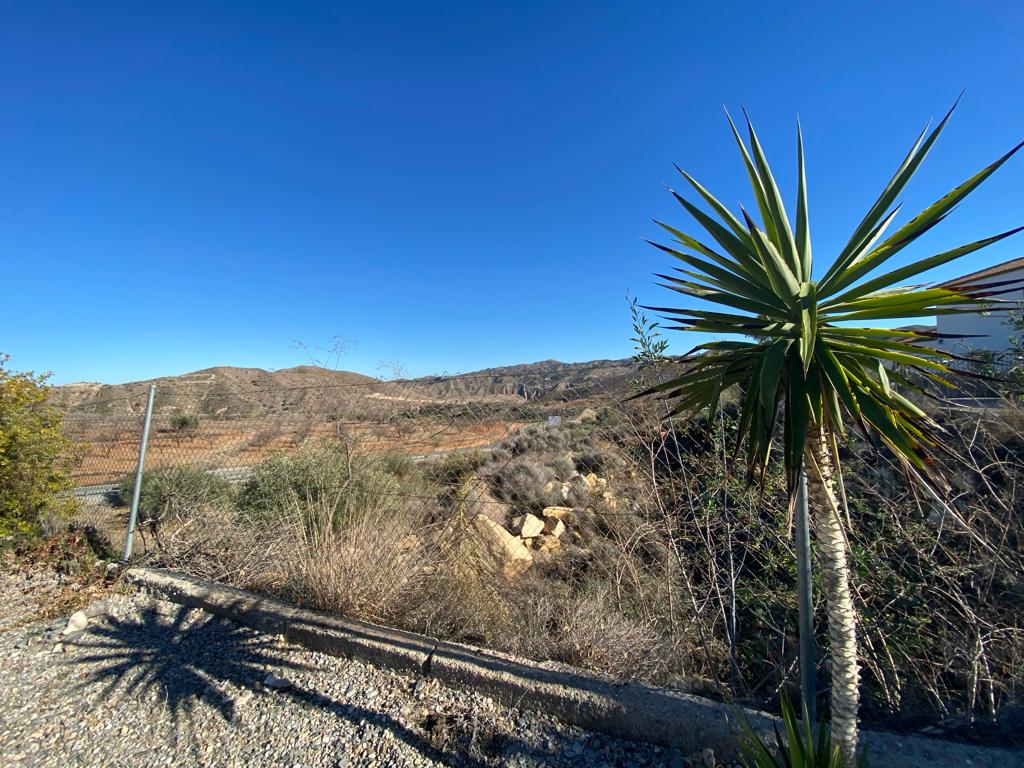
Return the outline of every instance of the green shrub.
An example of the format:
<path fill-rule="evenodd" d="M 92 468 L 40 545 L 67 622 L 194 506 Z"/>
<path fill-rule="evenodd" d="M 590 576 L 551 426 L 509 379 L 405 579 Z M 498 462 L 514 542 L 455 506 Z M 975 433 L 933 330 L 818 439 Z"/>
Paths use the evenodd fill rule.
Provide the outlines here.
<path fill-rule="evenodd" d="M 490 459 L 489 454 L 479 451 L 469 451 L 465 452 L 452 452 L 441 458 L 425 465 L 425 474 L 427 479 L 434 483 L 443 487 L 459 486 Z"/>
<path fill-rule="evenodd" d="M 319 441 L 304 446 L 292 454 L 278 453 L 253 468 L 253 472 L 239 494 L 238 506 L 243 513 L 255 519 L 273 521 L 298 513 L 307 519 L 314 509 L 320 519 L 325 507 L 331 509 L 335 527 L 342 528 L 354 513 L 377 508 L 400 497 L 416 495 L 418 475 L 410 469 L 411 462 L 356 452 L 351 446 L 339 441 Z"/>
<path fill-rule="evenodd" d="M 380 466 L 383 471 L 397 478 L 403 479 L 410 478 L 418 474 L 419 470 L 415 462 L 413 462 L 407 454 L 396 451 L 388 451 L 379 457 Z"/>
<path fill-rule="evenodd" d="M 817 726 L 813 729 L 805 709 L 802 721 L 798 718 L 788 698 L 784 695 L 781 700 L 781 709 L 785 738 L 775 724 L 775 745 L 767 744 L 742 714 L 738 719 L 740 726 L 740 737 L 739 742 L 742 762 L 745 768 L 844 768 L 844 762 L 838 744 L 834 744 L 823 715 Z M 867 764 L 865 755 L 862 751 L 857 762 L 857 768 L 864 768 Z"/>
<path fill-rule="evenodd" d="M 139 523 L 161 521 L 169 516 L 190 517 L 205 506 L 230 502 L 232 495 L 232 487 L 228 481 L 206 470 L 190 467 L 177 467 L 143 472 L 138 515 Z M 134 475 L 130 474 L 122 479 L 117 492 L 123 504 L 130 503 L 134 486 Z"/>
<path fill-rule="evenodd" d="M 42 516 L 49 515 L 68 516 L 74 509 L 74 500 L 64 493 L 70 488 L 69 472 L 73 463 L 73 447 L 62 431 L 62 414 L 48 403 L 49 389 L 46 375 L 36 375 L 30 372 L 12 372 L 4 367 L 9 357 L 0 353 L 0 537 L 37 534 Z"/>
<path fill-rule="evenodd" d="M 180 432 L 196 429 L 199 425 L 199 420 L 198 416 L 178 413 L 172 416 L 170 422 L 171 429 L 175 431 Z"/>

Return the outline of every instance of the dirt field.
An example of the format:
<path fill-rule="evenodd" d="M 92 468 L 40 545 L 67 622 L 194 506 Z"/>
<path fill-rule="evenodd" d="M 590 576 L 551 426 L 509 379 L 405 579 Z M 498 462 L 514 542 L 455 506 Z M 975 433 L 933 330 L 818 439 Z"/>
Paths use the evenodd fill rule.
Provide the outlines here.
<path fill-rule="evenodd" d="M 377 452 L 395 451 L 410 455 L 421 455 L 489 445 L 499 441 L 523 426 L 524 422 L 495 420 L 464 424 L 445 423 L 440 421 L 410 421 L 388 424 L 354 422 L 318 422 L 291 419 L 274 421 L 266 420 L 215 422 L 196 430 L 177 430 L 158 428 L 150 433 L 145 466 L 150 469 L 180 466 L 199 466 L 209 468 L 232 468 L 253 466 L 277 451 L 291 451 L 310 441 L 344 435 L 366 450 Z M 87 426 L 77 429 L 73 426 L 67 432 L 81 452 L 73 477 L 76 487 L 116 482 L 136 467 L 140 435 L 138 431 L 107 426 Z"/>

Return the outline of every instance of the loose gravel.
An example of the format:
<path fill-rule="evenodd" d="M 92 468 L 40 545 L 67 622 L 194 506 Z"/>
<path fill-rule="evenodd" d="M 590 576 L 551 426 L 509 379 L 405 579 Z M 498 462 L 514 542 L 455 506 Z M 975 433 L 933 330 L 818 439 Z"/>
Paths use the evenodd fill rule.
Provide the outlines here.
<path fill-rule="evenodd" d="M 694 755 L 588 732 L 539 715 L 503 706 L 473 692 L 450 690 L 433 681 L 317 653 L 198 611 L 137 594 L 113 595 L 93 607 L 84 629 L 63 635 L 69 619 L 39 620 L 46 613 L 45 600 L 60 584 L 43 574 L 0 574 L 0 712 L 0 762 L 2 766 L 154 768 L 161 766 L 286 766 L 290 768 L 388 766 L 548 767 L 657 766 L 676 768 L 713 765 L 712 755 Z M 892 734 L 872 734 L 872 765 L 917 768 L 941 766 L 1024 766 L 1023 753 Z"/>
<path fill-rule="evenodd" d="M 92 619 L 84 631 L 60 636 L 66 620 L 32 623 L 0 634 L 3 692 L 0 714 L 0 762 L 7 766 L 289 766 L 293 768 L 376 766 L 687 766 L 693 763 L 677 751 L 610 738 L 497 704 L 483 696 L 446 689 L 435 682 L 313 652 L 204 613 L 136 595 L 110 597 L 105 615 Z"/>

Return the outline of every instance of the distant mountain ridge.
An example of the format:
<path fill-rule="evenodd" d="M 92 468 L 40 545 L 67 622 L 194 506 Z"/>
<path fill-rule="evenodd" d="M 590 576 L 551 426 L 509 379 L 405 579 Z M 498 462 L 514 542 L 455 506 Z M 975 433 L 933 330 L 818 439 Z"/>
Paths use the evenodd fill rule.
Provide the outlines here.
<path fill-rule="evenodd" d="M 323 411 L 348 398 L 410 402 L 525 401 L 529 402 L 579 398 L 593 392 L 625 392 L 637 369 L 633 359 L 565 363 L 553 360 L 485 369 L 469 373 L 387 381 L 352 372 L 305 365 L 273 371 L 256 368 L 220 366 L 177 375 L 120 384 L 76 383 L 55 387 L 52 400 L 70 414 L 126 416 L 143 412 L 150 383 L 157 386 L 156 413 L 161 414 L 182 412 L 220 419 L 294 410 Z"/>

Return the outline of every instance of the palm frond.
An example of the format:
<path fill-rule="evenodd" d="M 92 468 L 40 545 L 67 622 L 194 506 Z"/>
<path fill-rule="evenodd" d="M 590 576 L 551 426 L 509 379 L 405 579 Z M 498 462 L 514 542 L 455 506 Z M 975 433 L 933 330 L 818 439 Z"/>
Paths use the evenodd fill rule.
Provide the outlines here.
<path fill-rule="evenodd" d="M 694 235 L 668 223 L 656 222 L 674 239 L 674 245 L 652 244 L 684 265 L 657 277 L 673 292 L 719 307 L 714 310 L 691 307 L 647 307 L 663 314 L 669 329 L 745 339 L 698 344 L 688 368 L 677 378 L 639 394 L 666 398 L 672 415 L 717 406 L 723 390 L 741 386 L 740 440 L 747 445 L 748 477 L 761 477 L 781 428 L 787 474 L 793 483 L 811 425 L 842 435 L 847 422 L 870 441 L 888 446 L 913 474 L 938 489 L 942 484 L 930 455 L 942 449 L 941 428 L 905 392 L 939 395 L 958 376 L 961 357 L 933 345 L 943 334 L 860 326 L 860 322 L 1005 310 L 1011 305 L 1002 296 L 1021 287 L 1018 281 L 981 284 L 903 285 L 910 279 L 1006 239 L 1024 229 L 1018 227 L 881 272 L 879 268 L 934 227 L 1024 145 L 1020 143 L 887 235 L 900 210 L 897 200 L 954 114 L 955 103 L 934 128 L 923 130 L 833 262 L 818 280 L 814 280 L 803 135 L 797 124 L 797 192 L 792 225 L 764 149 L 745 111 L 746 139 L 726 113 L 760 216 L 759 222 L 742 207 L 735 213 L 682 168 L 679 172 L 710 212 L 673 190 L 669 190 L 703 232 Z"/>

